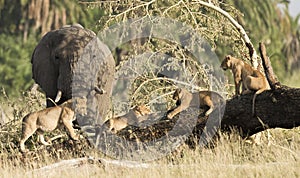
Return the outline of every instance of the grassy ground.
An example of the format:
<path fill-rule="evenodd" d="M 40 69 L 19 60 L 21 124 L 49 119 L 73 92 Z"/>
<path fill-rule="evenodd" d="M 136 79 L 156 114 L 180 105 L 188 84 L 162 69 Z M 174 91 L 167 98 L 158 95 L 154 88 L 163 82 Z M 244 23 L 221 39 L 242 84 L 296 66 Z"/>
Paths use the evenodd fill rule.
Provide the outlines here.
<path fill-rule="evenodd" d="M 1 160 L 0 177 L 27 177 L 103 177 L 101 176 L 110 177 L 300 177 L 300 130 L 298 128 L 290 130 L 271 130 L 272 139 L 269 146 L 265 136 L 262 138 L 266 141 L 261 145 L 250 145 L 246 143 L 238 137 L 234 135 L 227 136 L 223 135 L 214 149 L 201 149 L 191 150 L 186 148 L 182 152 L 181 156 L 177 155 L 170 156 L 151 162 L 146 163 L 149 168 L 132 168 L 110 165 L 103 165 L 100 163 L 88 164 L 84 164 L 77 168 L 64 170 L 58 169 L 54 169 L 42 174 L 38 171 L 34 172 L 33 170 L 59 161 L 60 159 L 54 156 L 49 156 L 46 152 L 42 152 L 32 158 L 23 158 L 17 153 L 10 153 L 15 155 L 13 158 L 5 153 L 1 153 Z M 66 151 L 63 159 L 71 159 L 78 156 Z M 98 156 L 103 158 L 103 155 L 90 152 L 90 155 Z"/>
<path fill-rule="evenodd" d="M 300 86 L 300 79 L 299 74 L 300 76 L 300 70 L 296 71 L 291 75 L 292 76 L 286 78 L 286 79 L 282 81 L 283 84 L 288 86 L 293 87 L 299 88 Z"/>
<path fill-rule="evenodd" d="M 194 150 L 184 147 L 180 154 L 171 154 L 161 159 L 150 162 L 146 162 L 148 168 L 131 168 L 124 166 L 118 166 L 111 164 L 106 164 L 98 162 L 83 164 L 78 167 L 65 169 L 61 166 L 45 172 L 36 170 L 40 168 L 64 160 L 92 156 L 98 158 L 102 158 L 109 159 L 99 152 L 94 150 L 84 141 L 78 143 L 68 142 L 65 136 L 46 148 L 35 142 L 36 136 L 29 140 L 26 144 L 31 150 L 36 150 L 25 156 L 19 152 L 18 143 L 20 134 L 22 117 L 29 112 L 36 110 L 43 107 L 43 100 L 42 96 L 31 95 L 30 93 L 26 93 L 22 98 L 12 101 L 7 98 L 2 99 L 1 104 L 6 111 L 11 111 L 8 115 L 10 122 L 0 128 L 0 177 L 103 177 L 101 176 L 110 177 L 300 177 L 300 128 L 296 128 L 288 130 L 280 129 L 273 129 L 268 132 L 262 132 L 262 145 L 252 145 L 247 143 L 235 134 L 228 135 L 222 134 L 220 139 L 216 144 L 214 148 L 198 148 Z M 58 131 L 53 135 L 63 133 Z"/>

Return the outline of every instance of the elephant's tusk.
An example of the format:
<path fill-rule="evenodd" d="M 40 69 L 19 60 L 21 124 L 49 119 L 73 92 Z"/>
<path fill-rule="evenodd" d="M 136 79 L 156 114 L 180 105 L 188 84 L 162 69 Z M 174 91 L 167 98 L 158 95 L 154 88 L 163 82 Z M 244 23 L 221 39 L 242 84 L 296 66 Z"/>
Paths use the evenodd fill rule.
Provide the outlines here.
<path fill-rule="evenodd" d="M 103 94 L 108 93 L 103 89 L 101 88 L 100 90 L 100 88 L 96 86 L 95 88 L 94 86 L 94 90 L 99 94 Z"/>
<path fill-rule="evenodd" d="M 52 102 L 55 106 L 57 106 L 56 102 L 55 102 L 49 97 L 47 97 L 46 100 L 48 100 Z"/>
<path fill-rule="evenodd" d="M 55 100 L 56 103 L 60 100 L 62 95 L 62 91 L 58 90 Z"/>

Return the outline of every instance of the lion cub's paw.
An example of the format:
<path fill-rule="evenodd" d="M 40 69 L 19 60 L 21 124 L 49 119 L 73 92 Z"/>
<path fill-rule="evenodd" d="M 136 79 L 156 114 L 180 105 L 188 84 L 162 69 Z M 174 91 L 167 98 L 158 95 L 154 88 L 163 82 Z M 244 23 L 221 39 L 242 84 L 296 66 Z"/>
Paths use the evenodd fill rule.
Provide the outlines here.
<path fill-rule="evenodd" d="M 21 153 L 23 153 L 24 154 L 29 152 L 29 149 L 21 149 L 21 151 L 20 149 Z"/>
<path fill-rule="evenodd" d="M 172 119 L 173 117 L 171 113 L 170 112 L 167 116 L 167 119 Z"/>

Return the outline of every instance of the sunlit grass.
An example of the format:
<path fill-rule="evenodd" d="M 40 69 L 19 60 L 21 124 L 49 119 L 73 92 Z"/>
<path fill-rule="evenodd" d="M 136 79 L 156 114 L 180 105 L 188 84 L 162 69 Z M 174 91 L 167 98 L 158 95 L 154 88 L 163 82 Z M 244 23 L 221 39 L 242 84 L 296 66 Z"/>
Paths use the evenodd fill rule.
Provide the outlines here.
<path fill-rule="evenodd" d="M 300 88 L 300 70 L 296 71 L 295 70 L 291 76 L 286 78 L 286 79 L 282 81 L 283 84 L 289 86 L 289 87 L 293 87 Z"/>

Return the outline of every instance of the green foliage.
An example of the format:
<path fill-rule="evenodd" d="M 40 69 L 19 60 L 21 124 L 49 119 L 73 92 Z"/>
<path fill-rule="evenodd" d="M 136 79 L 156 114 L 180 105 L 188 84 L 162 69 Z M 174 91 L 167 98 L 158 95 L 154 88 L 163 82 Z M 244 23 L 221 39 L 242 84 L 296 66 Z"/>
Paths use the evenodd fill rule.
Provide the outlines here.
<path fill-rule="evenodd" d="M 124 46 L 118 46 L 123 52 L 120 57 L 120 53 L 114 57 L 118 60 L 128 60 L 128 58 L 142 54 L 146 52 L 162 54 L 169 56 L 169 60 L 166 64 L 168 67 L 183 74 L 190 73 L 194 78 L 183 78 L 176 80 L 170 89 L 166 90 L 160 90 L 161 86 L 159 82 L 158 75 L 141 75 L 144 77 L 142 81 L 135 81 L 134 86 L 129 96 L 133 95 L 133 99 L 142 98 L 148 103 L 153 101 L 156 96 L 163 96 L 173 90 L 175 86 L 185 87 L 191 90 L 198 89 L 205 89 L 223 92 L 226 88 L 222 85 L 216 85 L 212 86 L 210 82 L 214 80 L 214 84 L 220 83 L 220 79 L 210 74 L 220 72 L 218 61 L 214 64 L 207 64 L 208 68 L 212 68 L 211 73 L 205 71 L 205 64 L 209 61 L 215 60 L 206 56 L 194 56 L 193 51 L 213 53 L 217 53 L 219 58 L 223 60 L 225 46 L 229 52 L 233 52 L 238 56 L 248 56 L 248 50 L 240 36 L 240 34 L 230 22 L 223 15 L 196 2 L 170 0 L 168 1 L 142 1 L 136 0 L 131 2 L 125 1 L 120 2 L 112 1 L 99 1 L 91 3 L 95 8 L 100 7 L 104 9 L 104 16 L 99 19 L 98 30 L 105 30 L 117 23 L 125 22 L 130 19 L 140 18 L 149 19 L 157 17 L 162 17 L 167 19 L 171 19 L 192 29 L 192 33 L 187 30 L 176 31 L 177 36 L 173 30 L 176 25 L 173 21 L 168 23 L 164 23 L 165 29 L 170 29 L 161 32 L 162 36 L 172 36 L 172 39 L 176 39 L 176 42 L 163 39 L 158 39 L 152 36 L 145 39 L 138 39 L 130 41 Z M 230 5 L 226 5 L 227 8 L 231 9 L 230 13 L 235 17 L 241 14 Z M 134 27 L 134 23 L 129 25 L 133 31 L 141 31 L 140 26 Z M 109 41 L 103 41 L 107 44 L 113 43 L 122 44 L 122 40 L 116 42 L 117 38 L 113 42 Z M 196 36 L 200 36 L 204 39 L 197 41 Z M 216 6 L 220 5 L 218 1 L 213 1 Z M 136 89 L 141 92 L 139 97 L 134 95 L 138 95 Z M 153 67 L 147 71 L 156 71 Z M 178 65 L 183 65 L 184 67 L 178 69 Z M 207 44 L 204 42 L 196 43 L 203 40 L 209 43 Z M 142 64 L 136 68 L 142 68 Z M 152 95 L 152 98 L 145 97 Z M 133 100 L 132 103 L 139 103 Z M 116 50 L 111 48 L 112 52 Z M 147 60 L 146 56 L 143 60 Z M 203 62 L 201 64 L 200 57 Z"/>
<path fill-rule="evenodd" d="M 218 56 L 221 60 L 228 53 L 245 60 L 249 59 L 249 52 L 237 29 L 221 14 L 198 3 L 198 2 L 167 0 L 169 1 L 143 1 L 135 0 L 133 1 L 124 1 L 120 2 L 112 1 L 99 1 L 89 2 L 94 8 L 98 7 L 104 9 L 104 16 L 99 19 L 98 29 L 102 30 L 107 28 L 116 23 L 123 22 L 129 19 L 153 17 L 157 16 L 169 18 L 186 24 L 194 29 L 203 37 L 207 40 L 212 47 L 212 49 Z M 225 1 L 212 1 L 213 4 L 220 7 L 225 10 L 243 26 L 249 35 L 252 42 L 257 49 L 260 41 L 265 43 L 272 62 L 273 67 L 280 80 L 287 76 L 287 72 L 292 64 L 289 59 L 290 54 L 298 54 L 298 39 L 295 34 L 299 31 L 299 25 L 295 24 L 285 8 L 280 9 L 277 5 L 283 2 L 278 0 L 262 1 L 238 1 L 229 0 Z M 172 57 L 182 59 L 193 61 L 195 59 L 186 52 L 192 49 L 183 47 L 171 43 L 167 44 L 159 39 L 150 38 L 143 42 L 131 41 L 123 50 L 123 56 L 119 57 L 116 53 L 116 59 L 122 58 L 127 61 L 129 57 L 148 51 L 163 53 Z M 159 85 L 150 91 L 144 93 L 152 93 L 152 91 L 158 91 Z M 148 75 L 148 80 L 153 81 L 154 76 Z M 172 24 L 166 24 L 166 26 L 172 28 Z M 178 38 L 185 39 L 184 34 Z M 202 75 L 203 78 L 210 77 L 206 75 Z M 196 46 L 202 51 L 204 48 Z M 209 88 L 209 84 L 207 82 L 205 85 Z M 148 84 L 147 89 L 152 88 Z M 139 86 L 139 83 L 135 85 Z M 198 70 L 203 71 L 203 69 Z"/>
<path fill-rule="evenodd" d="M 33 82 L 31 79 L 31 62 L 30 64 L 31 55 L 36 43 L 36 38 L 31 38 L 25 43 L 22 42 L 22 39 L 19 35 L 18 37 L 12 36 L 8 36 L 4 34 L 0 34 L 0 71 L 1 75 L 0 76 L 0 80 L 1 88 L 4 88 L 8 95 L 17 96 L 20 91 L 24 91 L 31 86 Z"/>
<path fill-rule="evenodd" d="M 42 35 L 48 31 L 58 28 L 66 24 L 80 23 L 85 27 L 91 29 L 95 29 L 97 19 L 101 16 L 102 12 L 101 9 L 92 9 L 85 5 L 79 3 L 75 0 L 68 0 L 64 1 L 58 0 L 49 1 L 31 0 L 0 0 L 0 74 L 0 88 L 4 88 L 9 96 L 18 96 L 23 91 L 29 88 L 33 81 L 31 78 L 31 65 L 30 60 L 34 49 Z"/>
<path fill-rule="evenodd" d="M 0 0 L 0 25 L 1 27 L 0 32 L 3 33 L 17 35 L 15 34 L 22 35 L 26 40 L 27 34 L 31 33 L 37 35 L 43 34 L 50 30 L 59 28 L 64 25 L 68 24 L 79 23 L 88 28 L 94 29 L 96 20 L 100 16 L 102 15 L 103 11 L 99 9 L 94 10 L 83 4 L 79 4 L 78 0 L 63 0 L 65 1 L 57 0 L 46 1 L 34 0 Z"/>
<path fill-rule="evenodd" d="M 239 23 L 245 28 L 253 43 L 256 48 L 259 46 L 259 42 L 264 42 L 266 46 L 269 55 L 274 69 L 280 80 L 284 79 L 284 78 L 289 76 L 291 71 L 297 69 L 291 67 L 300 60 L 300 56 L 299 33 L 300 27 L 298 23 L 298 17 L 294 18 L 290 16 L 287 7 L 287 2 L 279 0 L 255 1 L 245 1 L 227 0 L 226 2 L 233 5 L 236 8 L 243 13 L 237 16 Z"/>
<path fill-rule="evenodd" d="M 207 40 L 214 49 L 218 48 L 217 44 L 223 43 L 223 45 L 228 47 L 232 47 L 232 50 L 240 54 L 245 48 L 237 30 L 232 26 L 228 20 L 218 13 L 208 8 L 203 6 L 196 2 L 191 3 L 191 2 L 171 0 L 167 1 L 153 1 L 145 2 L 136 0 L 134 1 L 130 1 L 131 3 L 124 1 L 120 2 L 108 1 L 99 2 L 97 5 L 105 9 L 105 16 L 101 17 L 99 21 L 98 29 L 104 29 L 115 23 L 122 22 L 129 19 L 134 18 L 138 18 L 152 16 L 158 16 L 173 19 L 177 21 L 181 22 L 191 27 L 197 31 L 201 36 Z M 231 14 L 236 17 L 240 12 L 228 5 L 226 6 L 232 9 Z M 215 2 L 215 6 L 219 6 L 219 2 Z M 172 24 L 165 24 L 170 26 Z"/>

